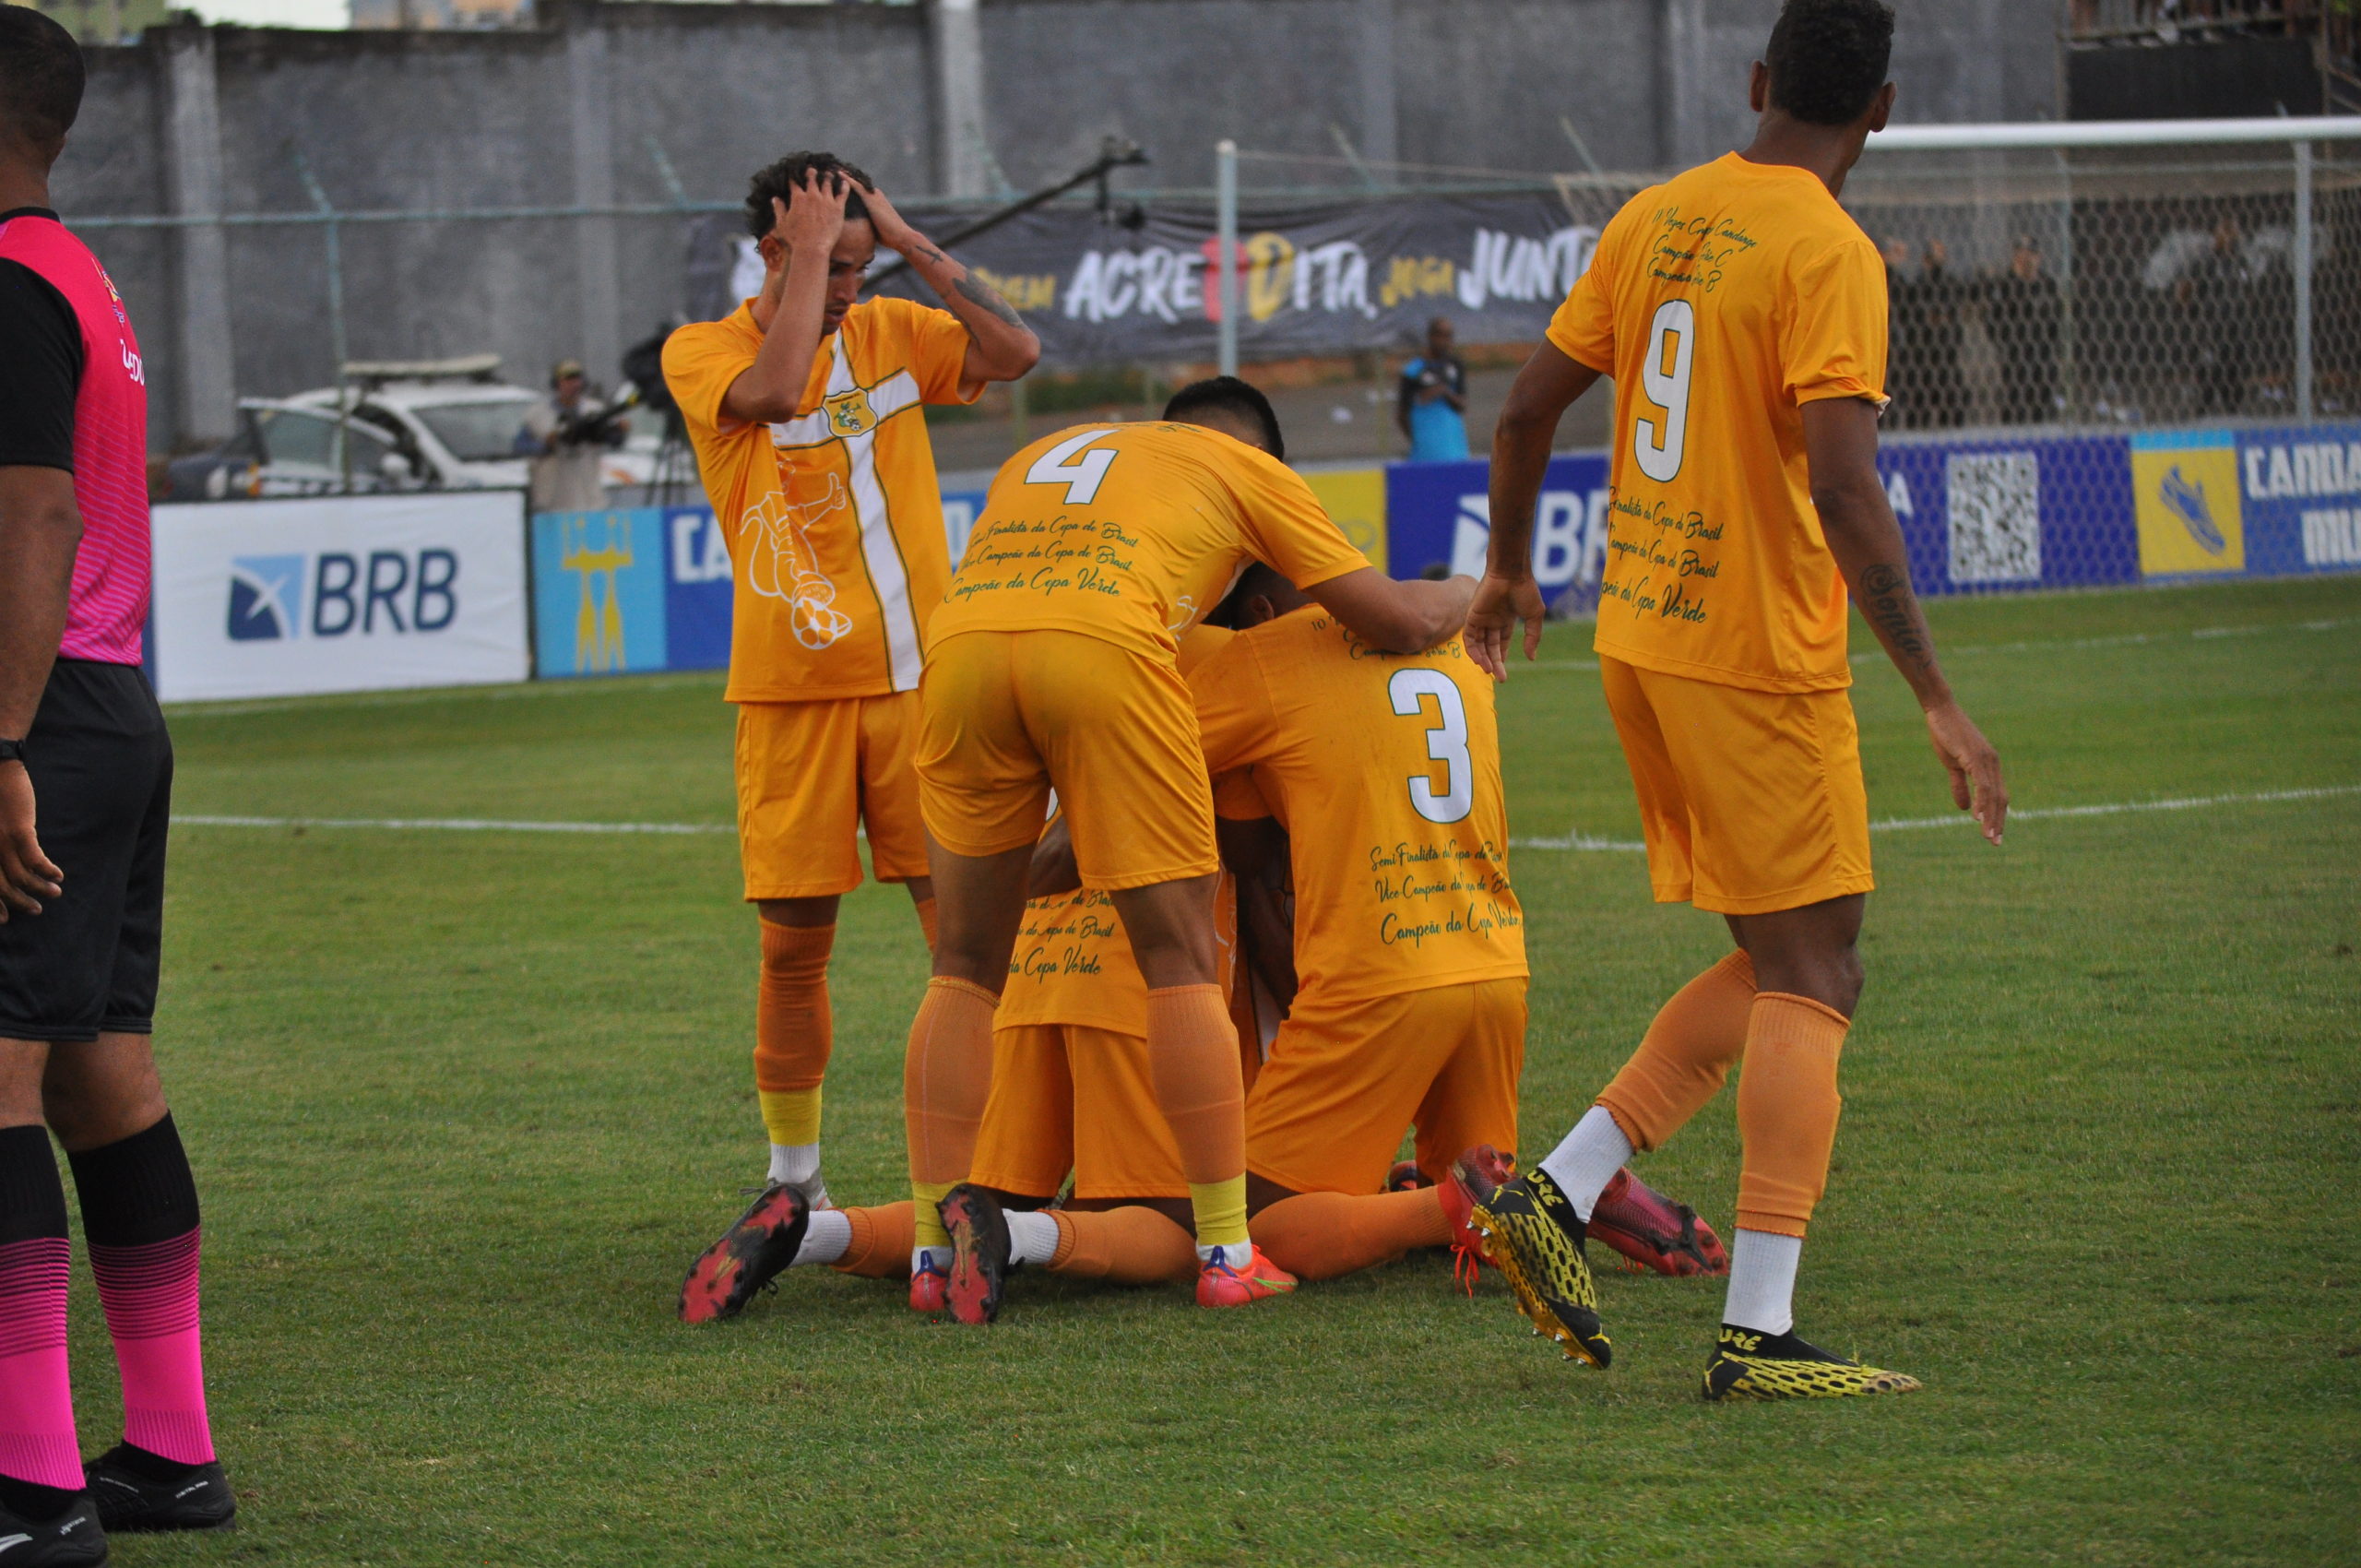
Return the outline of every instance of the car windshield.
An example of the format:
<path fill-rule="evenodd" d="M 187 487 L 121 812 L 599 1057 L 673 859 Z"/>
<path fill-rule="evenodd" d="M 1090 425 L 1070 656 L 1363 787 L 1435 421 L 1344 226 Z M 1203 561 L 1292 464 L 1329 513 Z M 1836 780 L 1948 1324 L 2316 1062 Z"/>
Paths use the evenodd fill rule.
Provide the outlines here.
<path fill-rule="evenodd" d="M 295 464 L 330 469 L 341 468 L 337 447 L 338 422 L 334 416 L 291 409 L 256 410 L 253 420 L 269 462 L 276 464 Z M 352 463 L 355 472 L 374 472 L 391 447 L 377 434 L 356 423 L 350 427 Z"/>
<path fill-rule="evenodd" d="M 462 462 L 504 461 L 516 456 L 516 442 L 527 411 L 534 399 L 526 395 L 511 398 L 411 406 L 410 411 Z"/>

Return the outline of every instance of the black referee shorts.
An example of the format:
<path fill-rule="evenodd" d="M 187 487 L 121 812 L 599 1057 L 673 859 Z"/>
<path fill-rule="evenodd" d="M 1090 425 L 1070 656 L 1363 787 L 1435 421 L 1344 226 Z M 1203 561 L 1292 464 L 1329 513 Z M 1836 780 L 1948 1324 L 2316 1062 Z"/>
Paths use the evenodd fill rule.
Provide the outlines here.
<path fill-rule="evenodd" d="M 35 916 L 14 911 L 0 928 L 0 1038 L 61 1042 L 90 1042 L 101 1032 L 150 1033 L 157 993 L 172 753 L 162 715 L 142 671 L 136 666 L 60 659 L 54 666 L 23 749 L 35 796 L 37 831 L 42 850 L 62 871 L 63 893 Z"/>

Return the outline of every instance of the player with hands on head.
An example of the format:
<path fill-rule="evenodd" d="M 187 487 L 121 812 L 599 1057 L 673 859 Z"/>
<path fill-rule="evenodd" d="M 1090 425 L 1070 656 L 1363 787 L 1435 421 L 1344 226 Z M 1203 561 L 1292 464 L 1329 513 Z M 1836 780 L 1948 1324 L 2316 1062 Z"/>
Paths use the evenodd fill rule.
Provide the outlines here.
<path fill-rule="evenodd" d="M 729 700 L 739 706 L 735 757 L 745 897 L 758 907 L 761 960 L 753 1067 L 770 1152 L 765 1191 L 693 1266 L 680 1305 L 688 1321 L 734 1315 L 776 1269 L 780 1238 L 801 1215 L 829 1203 L 820 1162 L 821 1090 L 834 1039 L 827 976 L 840 896 L 860 885 L 863 834 L 877 879 L 906 884 L 931 946 L 934 907 L 911 758 L 926 627 L 950 576 L 939 486 L 920 405 L 971 403 L 988 382 L 1024 375 L 1038 357 L 1038 340 L 998 295 L 912 229 L 863 172 L 825 152 L 801 152 L 771 163 L 753 178 L 745 218 L 765 267 L 762 291 L 723 320 L 682 327 L 666 340 L 661 362 L 731 556 L 734 588 Z M 900 298 L 860 299 L 861 281 L 881 244 L 901 251 L 943 300 L 941 310 Z"/>
<path fill-rule="evenodd" d="M 1873 463 L 1887 360 L 1885 271 L 1875 246 L 1837 203 L 1847 172 L 1890 113 L 1892 12 L 1879 0 L 1786 0 L 1749 86 L 1759 129 L 1750 146 L 1639 194 L 1618 215 L 1513 387 L 1494 435 L 1489 562 L 1466 628 L 1471 656 L 1499 680 L 1520 628 L 1527 659 L 1537 649 L 1544 607 L 1528 565 L 1535 504 L 1560 415 L 1605 374 L 1616 385 L 1610 534 L 1595 640 L 1609 705 L 1639 797 L 1655 897 L 1722 913 L 1737 946 L 1665 1004 L 1635 1053 L 1561 1144 L 1529 1174 L 1489 1194 L 1477 1213 L 1527 1314 L 1573 1357 L 1604 1366 L 1608 1348 L 1579 1246 L 1597 1193 L 1634 1151 L 1657 1148 L 1744 1063 L 1737 1111 L 1744 1150 L 1725 1325 L 1703 1378 L 1706 1398 L 1824 1396 L 1908 1390 L 1916 1381 L 1823 1352 L 1795 1335 L 1791 1295 L 1806 1225 L 1824 1187 L 1838 1113 L 1837 1061 L 1863 981 L 1857 943 L 1872 876 L 1845 638 L 1848 592 L 1918 699 L 1956 802 L 1999 844 L 2008 801 L 1995 751 L 1956 703 L 1911 588 L 1903 540 Z"/>

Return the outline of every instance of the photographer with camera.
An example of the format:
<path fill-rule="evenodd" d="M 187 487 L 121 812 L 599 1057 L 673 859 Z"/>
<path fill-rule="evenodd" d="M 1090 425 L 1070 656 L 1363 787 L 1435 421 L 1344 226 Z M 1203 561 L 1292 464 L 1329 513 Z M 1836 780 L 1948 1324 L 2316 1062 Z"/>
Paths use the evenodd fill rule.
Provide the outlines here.
<path fill-rule="evenodd" d="M 591 510 L 606 504 L 600 474 L 602 453 L 623 445 L 628 433 L 628 420 L 590 389 L 582 362 L 567 358 L 552 366 L 550 393 L 528 409 L 516 443 L 520 453 L 530 457 L 529 481 L 530 508 L 534 513 Z"/>

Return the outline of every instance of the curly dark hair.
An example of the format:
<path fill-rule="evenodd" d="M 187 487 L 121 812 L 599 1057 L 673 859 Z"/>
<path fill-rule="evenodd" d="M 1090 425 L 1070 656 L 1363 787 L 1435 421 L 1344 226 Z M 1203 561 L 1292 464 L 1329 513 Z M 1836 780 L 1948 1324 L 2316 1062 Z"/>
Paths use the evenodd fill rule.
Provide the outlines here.
<path fill-rule="evenodd" d="M 46 143 L 65 135 L 77 119 L 85 87 L 85 68 L 80 49 L 68 30 L 49 16 L 27 6 L 0 6 L 0 126 L 12 127 L 34 143 Z"/>
<path fill-rule="evenodd" d="M 1260 389 L 1235 376 L 1219 375 L 1186 385 L 1172 395 L 1163 411 L 1164 420 L 1192 422 L 1188 416 L 1203 410 L 1220 410 L 1263 432 L 1264 450 L 1284 462 L 1285 448 L 1279 422 L 1270 401 Z"/>
<path fill-rule="evenodd" d="M 767 166 L 753 176 L 744 208 L 749 233 L 758 240 L 770 232 L 774 225 L 773 197 L 791 205 L 797 185 L 811 172 L 841 174 L 853 184 L 845 208 L 847 220 L 869 219 L 869 213 L 860 193 L 863 188 L 874 189 L 874 183 L 863 171 L 825 151 L 797 151 Z"/>
<path fill-rule="evenodd" d="M 1864 113 L 1887 78 L 1895 12 L 1880 0 L 1786 0 L 1774 24 L 1765 53 L 1772 105 L 1806 123 L 1830 126 L 1849 125 Z"/>

